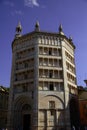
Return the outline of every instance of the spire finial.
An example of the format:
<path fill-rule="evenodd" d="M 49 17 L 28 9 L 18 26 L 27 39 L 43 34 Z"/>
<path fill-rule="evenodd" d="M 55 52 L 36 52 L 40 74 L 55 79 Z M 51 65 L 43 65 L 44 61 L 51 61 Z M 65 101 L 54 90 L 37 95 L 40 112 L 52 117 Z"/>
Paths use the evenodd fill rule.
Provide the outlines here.
<path fill-rule="evenodd" d="M 59 34 L 64 35 L 62 27 L 62 24 L 60 24 L 59 29 Z"/>
<path fill-rule="evenodd" d="M 84 81 L 86 85 L 87 88 L 87 79 L 84 80 Z"/>
<path fill-rule="evenodd" d="M 20 37 L 21 35 L 22 29 L 21 22 L 19 21 L 17 26 L 16 29 L 16 37 Z"/>
<path fill-rule="evenodd" d="M 69 36 L 69 41 L 71 41 L 72 43 L 73 38 L 72 40 L 72 36 Z"/>
<path fill-rule="evenodd" d="M 59 32 L 63 31 L 62 30 L 62 24 L 60 24 L 59 28 Z"/>
<path fill-rule="evenodd" d="M 40 31 L 39 21 L 37 21 L 35 25 L 35 31 Z"/>

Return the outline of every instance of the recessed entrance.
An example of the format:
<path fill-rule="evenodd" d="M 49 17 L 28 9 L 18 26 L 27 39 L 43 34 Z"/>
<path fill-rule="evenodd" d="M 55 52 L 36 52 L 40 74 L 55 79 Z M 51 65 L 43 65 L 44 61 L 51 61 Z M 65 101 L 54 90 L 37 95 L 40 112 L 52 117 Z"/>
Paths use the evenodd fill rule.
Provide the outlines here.
<path fill-rule="evenodd" d="M 23 117 L 23 130 L 31 130 L 31 115 L 29 114 L 24 114 Z"/>

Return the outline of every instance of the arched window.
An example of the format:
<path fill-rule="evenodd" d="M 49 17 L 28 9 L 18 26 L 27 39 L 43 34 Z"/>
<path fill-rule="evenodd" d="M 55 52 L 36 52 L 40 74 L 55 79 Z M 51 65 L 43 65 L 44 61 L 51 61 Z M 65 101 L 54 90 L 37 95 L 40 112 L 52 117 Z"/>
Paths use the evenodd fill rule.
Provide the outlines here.
<path fill-rule="evenodd" d="M 26 111 L 27 110 L 31 110 L 31 106 L 29 104 L 25 104 L 22 108 L 22 110 Z"/>

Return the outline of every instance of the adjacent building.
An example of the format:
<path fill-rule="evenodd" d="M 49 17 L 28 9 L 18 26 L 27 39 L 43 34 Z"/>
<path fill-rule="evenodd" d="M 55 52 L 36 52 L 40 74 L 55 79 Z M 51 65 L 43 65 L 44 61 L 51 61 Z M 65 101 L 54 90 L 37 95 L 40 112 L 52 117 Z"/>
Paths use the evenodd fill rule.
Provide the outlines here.
<path fill-rule="evenodd" d="M 0 87 L 0 129 L 6 128 L 7 123 L 7 119 L 8 105 L 8 101 L 9 93 L 8 88 L 1 86 Z"/>
<path fill-rule="evenodd" d="M 80 86 L 78 86 L 78 93 L 79 101 L 79 105 L 80 119 L 80 124 L 81 130 L 86 130 L 87 128 L 87 85 L 86 83 L 86 87 Z M 87 83 L 87 80 L 84 81 Z"/>
<path fill-rule="evenodd" d="M 68 38 L 64 33 L 61 25 L 60 24 L 58 32 L 54 33 L 53 32 L 41 31 L 40 28 L 38 21 L 35 25 L 35 29 L 31 32 L 23 35 L 22 34 L 21 35 L 22 29 L 20 22 L 16 28 L 16 34 L 14 39 L 12 43 L 12 64 L 11 79 L 10 90 L 8 116 L 8 129 L 11 130 L 15 129 L 18 130 L 18 129 L 25 130 L 71 130 L 71 127 L 78 125 L 78 120 L 77 122 L 78 117 L 73 117 L 72 113 L 77 115 L 74 111 L 76 107 L 77 100 L 77 96 L 78 92 L 77 93 L 76 75 L 75 58 L 74 53 L 75 49 L 75 45 L 74 45 L 71 37 Z M 69 110 L 73 107 L 73 103 L 74 105 L 74 110 Z"/>

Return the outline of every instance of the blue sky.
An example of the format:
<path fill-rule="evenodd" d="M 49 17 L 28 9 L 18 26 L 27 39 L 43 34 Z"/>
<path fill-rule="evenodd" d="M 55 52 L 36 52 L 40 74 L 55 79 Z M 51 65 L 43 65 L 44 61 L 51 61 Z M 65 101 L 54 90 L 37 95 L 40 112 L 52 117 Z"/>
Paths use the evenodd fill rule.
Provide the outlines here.
<path fill-rule="evenodd" d="M 30 32 L 34 30 L 34 26 L 37 20 L 39 21 L 41 30 L 49 31 L 54 32 L 58 32 L 58 27 L 62 22 L 63 30 L 64 32 L 67 37 L 72 36 L 73 40 L 74 43 L 76 47 L 75 54 L 76 67 L 77 81 L 78 85 L 82 85 L 85 86 L 83 80 L 87 78 L 87 31 L 87 0 L 0 0 L 0 62 L 0 85 L 2 85 L 8 87 L 10 86 L 11 65 L 12 59 L 12 52 L 11 45 L 13 38 L 14 40 L 15 33 L 15 29 L 19 21 L 21 21 L 22 26 L 23 30 L 23 34 Z"/>

